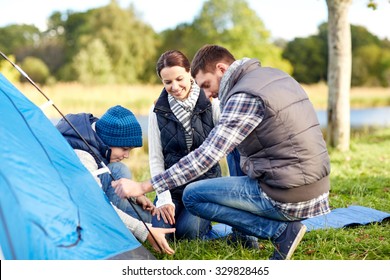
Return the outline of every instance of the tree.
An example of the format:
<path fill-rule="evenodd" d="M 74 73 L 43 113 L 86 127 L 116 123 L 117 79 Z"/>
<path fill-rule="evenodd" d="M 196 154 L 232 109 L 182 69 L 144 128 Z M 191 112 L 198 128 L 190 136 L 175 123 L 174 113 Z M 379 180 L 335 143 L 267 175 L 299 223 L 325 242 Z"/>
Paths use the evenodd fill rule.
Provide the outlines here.
<path fill-rule="evenodd" d="M 0 58 L 0 73 L 6 77 L 11 83 L 15 83 L 20 80 L 20 76 L 21 76 L 20 72 L 15 70 L 13 66 L 7 61 L 1 57 Z M 9 55 L 8 57 L 11 62 L 15 63 L 15 58 L 13 55 Z"/>
<path fill-rule="evenodd" d="M 155 63 L 155 57 L 157 41 L 156 34 L 153 30 L 150 25 L 146 24 L 139 19 L 133 5 L 126 9 L 121 8 L 115 0 L 111 0 L 109 4 L 105 6 L 83 12 L 76 12 L 68 11 L 62 14 L 58 12 L 53 13 L 50 19 L 48 32 L 58 38 L 59 46 L 63 40 L 65 48 L 65 63 L 58 72 L 62 79 L 70 80 L 76 78 L 72 70 L 72 64 L 73 58 L 81 52 L 86 50 L 87 46 L 95 39 L 99 39 L 104 46 L 111 62 L 112 76 L 115 80 L 112 82 L 123 83 L 138 83 L 142 81 L 148 81 L 149 77 L 154 74 L 154 69 L 149 66 Z"/>
<path fill-rule="evenodd" d="M 21 67 L 35 83 L 45 84 L 48 79 L 50 75 L 50 73 L 49 69 L 45 63 L 40 59 L 35 57 L 29 57 L 31 56 L 24 58 L 24 59 L 21 64 Z M 23 77 L 23 81 L 27 81 L 24 79 Z"/>
<path fill-rule="evenodd" d="M 348 15 L 349 9 L 353 0 L 326 0 L 328 11 L 328 48 L 329 52 L 328 75 L 328 107 L 327 111 L 328 115 L 327 144 L 341 151 L 345 151 L 349 149 L 350 135 L 350 105 L 349 101 L 350 95 L 351 73 L 352 66 L 351 35 L 350 26 L 348 20 Z M 388 80 L 389 70 L 387 67 L 390 63 L 388 53 L 386 51 L 379 60 L 379 65 L 381 69 L 381 79 Z M 369 0 L 366 7 L 376 9 L 377 5 L 375 0 Z M 375 41 L 375 38 L 368 38 L 368 40 Z M 381 44 L 386 45 L 386 41 Z"/>
<path fill-rule="evenodd" d="M 352 61 L 352 86 L 368 86 L 379 85 L 384 86 L 388 85 L 388 81 L 386 77 L 390 70 L 386 58 L 390 48 L 389 41 L 385 39 L 381 40 L 376 36 L 368 31 L 365 27 L 356 25 L 351 25 Z M 309 84 L 327 80 L 328 54 L 328 23 L 321 23 L 318 28 L 318 33 L 305 38 L 296 38 L 289 42 L 284 48 L 283 57 L 290 61 L 294 69 L 292 75 L 300 82 Z"/>
<path fill-rule="evenodd" d="M 104 7 L 92 11 L 92 16 L 88 18 L 90 29 L 88 33 L 83 36 L 83 42 L 85 43 L 96 37 L 100 39 L 106 47 L 112 62 L 113 72 L 118 83 L 134 83 L 139 82 L 141 77 L 144 77 L 144 73 L 154 57 L 156 49 L 155 33 L 151 27 L 139 20 L 135 11 L 132 6 L 125 10 L 119 7 L 116 1 L 112 0 L 110 4 Z"/>
<path fill-rule="evenodd" d="M 382 85 L 381 76 L 382 72 L 383 72 L 380 66 L 381 64 L 381 59 L 383 51 L 379 46 L 373 44 L 358 48 L 353 57 L 353 68 L 354 74 L 351 81 L 352 86 L 359 85 L 378 86 Z"/>
<path fill-rule="evenodd" d="M 352 65 L 351 36 L 350 25 L 348 19 L 348 15 L 349 9 L 353 0 L 326 0 L 328 11 L 328 48 L 329 52 L 328 73 L 328 98 L 327 119 L 328 123 L 327 132 L 327 141 L 328 145 L 342 151 L 349 150 L 350 140 L 350 89 Z"/>
<path fill-rule="evenodd" d="M 259 59 L 264 66 L 271 66 L 279 68 L 289 73 L 292 73 L 292 66 L 288 61 L 282 58 L 282 49 L 277 47 L 270 42 L 270 33 L 265 27 L 263 22 L 249 6 L 246 0 L 210 0 L 205 2 L 198 17 L 195 18 L 193 25 L 197 27 L 200 33 L 207 35 L 205 43 L 211 43 L 220 44 L 229 49 L 237 58 L 248 57 L 254 57 Z"/>
<path fill-rule="evenodd" d="M 81 83 L 88 84 L 104 84 L 109 83 L 113 81 L 111 61 L 106 49 L 104 45 L 100 39 L 95 39 L 89 43 L 86 48 L 81 50 L 73 59 L 73 69 L 77 74 L 77 78 Z"/>
<path fill-rule="evenodd" d="M 265 27 L 263 22 L 249 6 L 246 0 L 209 0 L 204 2 L 200 13 L 196 16 L 191 24 L 182 24 L 175 29 L 163 32 L 163 41 L 161 49 L 163 51 L 172 48 L 179 48 L 191 59 L 197 50 L 205 44 L 217 44 L 222 45 L 230 50 L 237 58 L 248 57 L 258 58 L 264 66 L 271 66 L 279 68 L 289 73 L 292 73 L 292 66 L 288 61 L 282 58 L 282 49 L 274 45 L 270 41 L 270 33 Z"/>
<path fill-rule="evenodd" d="M 317 83 L 326 80 L 327 73 L 326 68 L 327 64 L 326 60 L 327 48 L 326 41 L 317 35 L 313 35 L 306 38 L 296 38 L 288 43 L 283 52 L 283 57 L 289 60 L 293 66 L 292 76 L 299 82 L 307 84 Z"/>
<path fill-rule="evenodd" d="M 33 25 L 19 25 L 13 24 L 0 29 L 0 50 L 7 55 L 13 54 L 16 58 L 16 61 L 19 62 L 23 60 L 25 56 L 24 53 L 26 50 L 34 47 L 39 44 L 41 36 L 39 29 Z"/>

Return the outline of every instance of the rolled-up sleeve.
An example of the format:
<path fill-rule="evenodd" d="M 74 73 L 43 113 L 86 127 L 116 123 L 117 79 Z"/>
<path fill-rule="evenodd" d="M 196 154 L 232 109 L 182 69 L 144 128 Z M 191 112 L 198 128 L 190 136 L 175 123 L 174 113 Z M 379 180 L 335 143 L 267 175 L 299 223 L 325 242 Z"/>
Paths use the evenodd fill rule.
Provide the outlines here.
<path fill-rule="evenodd" d="M 201 146 L 184 157 L 177 163 L 165 171 L 152 177 L 151 181 L 156 192 L 160 193 L 164 191 L 189 182 L 197 178 L 222 159 L 247 137 L 262 121 L 264 114 L 264 107 L 261 99 L 252 96 L 244 93 L 240 93 L 232 96 L 227 102 L 221 113 L 220 120 L 214 128 Z"/>

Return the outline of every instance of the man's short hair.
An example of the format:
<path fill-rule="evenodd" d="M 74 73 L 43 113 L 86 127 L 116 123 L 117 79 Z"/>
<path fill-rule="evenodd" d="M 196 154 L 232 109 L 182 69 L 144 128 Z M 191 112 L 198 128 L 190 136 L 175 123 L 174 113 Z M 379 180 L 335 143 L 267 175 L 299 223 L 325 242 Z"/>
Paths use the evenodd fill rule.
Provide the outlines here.
<path fill-rule="evenodd" d="M 191 63 L 191 75 L 195 78 L 197 74 L 201 71 L 205 73 L 209 73 L 209 72 L 213 73 L 215 71 L 215 67 L 217 63 L 223 62 L 229 65 L 233 63 L 235 60 L 234 56 L 225 48 L 221 46 L 207 44 L 198 50 L 193 59 Z"/>

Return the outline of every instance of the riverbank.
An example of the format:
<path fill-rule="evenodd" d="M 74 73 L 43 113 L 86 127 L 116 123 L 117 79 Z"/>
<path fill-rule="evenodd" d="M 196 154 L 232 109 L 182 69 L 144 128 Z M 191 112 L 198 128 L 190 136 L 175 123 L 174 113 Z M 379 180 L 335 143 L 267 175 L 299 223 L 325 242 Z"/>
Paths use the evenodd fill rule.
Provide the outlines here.
<path fill-rule="evenodd" d="M 75 83 L 61 83 L 50 86 L 41 87 L 42 90 L 64 114 L 71 113 L 86 112 L 90 112 L 97 116 L 101 115 L 110 107 L 119 104 L 132 110 L 137 115 L 148 115 L 149 110 L 152 105 L 159 95 L 162 89 L 162 85 L 136 85 L 132 86 L 120 85 L 88 86 Z M 368 108 L 390 106 L 390 88 L 351 88 L 351 109 Z M 327 107 L 327 85 L 323 83 L 312 85 L 303 85 L 310 99 L 317 110 L 325 110 Z M 33 86 L 28 83 L 22 83 L 15 86 L 39 107 L 47 101 Z M 45 110 L 45 114 L 50 118 L 58 118 L 59 114 L 54 108 L 50 107 Z"/>

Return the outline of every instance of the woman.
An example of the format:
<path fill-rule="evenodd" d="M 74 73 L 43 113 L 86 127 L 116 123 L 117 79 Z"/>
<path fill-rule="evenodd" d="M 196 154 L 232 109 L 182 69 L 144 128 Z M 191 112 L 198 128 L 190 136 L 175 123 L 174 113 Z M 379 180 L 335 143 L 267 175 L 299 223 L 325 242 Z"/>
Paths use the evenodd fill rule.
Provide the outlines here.
<path fill-rule="evenodd" d="M 201 145 L 214 126 L 219 116 L 219 109 L 216 101 L 212 102 L 196 84 L 190 75 L 190 62 L 184 54 L 176 50 L 171 50 L 161 54 L 156 67 L 157 73 L 163 84 L 164 88 L 149 114 L 149 127 L 148 135 L 150 170 L 152 176 L 160 173 L 174 164 L 187 154 Z M 182 201 L 182 194 L 186 184 L 170 191 L 166 191 L 158 196 L 155 201 L 157 214 L 152 217 L 152 225 L 156 227 L 176 227 L 176 238 L 192 239 L 196 238 L 207 239 L 210 234 L 211 222 L 193 215 L 186 210 Z M 218 163 L 196 180 L 221 176 L 221 170 Z"/>

